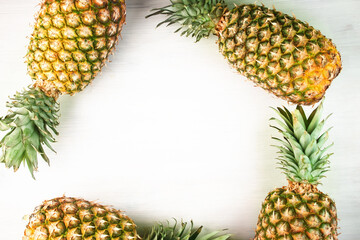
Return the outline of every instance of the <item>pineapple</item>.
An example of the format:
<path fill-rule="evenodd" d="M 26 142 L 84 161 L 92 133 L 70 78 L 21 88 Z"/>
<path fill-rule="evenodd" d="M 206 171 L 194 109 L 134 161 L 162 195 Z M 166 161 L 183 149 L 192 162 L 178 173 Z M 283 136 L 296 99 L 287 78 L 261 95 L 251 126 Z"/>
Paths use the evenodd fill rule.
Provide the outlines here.
<path fill-rule="evenodd" d="M 278 159 L 281 167 L 287 178 L 289 183 L 288 185 L 274 190 L 269 193 L 262 205 L 258 220 L 255 237 L 254 240 L 261 240 L 270 239 L 274 240 L 301 239 L 307 239 L 318 240 L 329 239 L 338 240 L 337 223 L 338 221 L 335 203 L 329 196 L 321 192 L 317 187 L 324 175 L 329 170 L 328 159 L 332 154 L 326 152 L 331 145 L 325 146 L 328 136 L 328 130 L 322 133 L 325 120 L 321 120 L 322 103 L 307 117 L 302 107 L 298 106 L 294 112 L 290 113 L 288 109 L 277 108 L 277 112 L 283 121 L 272 118 L 277 122 L 280 127 L 272 126 L 281 132 L 283 139 L 273 137 L 282 145 L 278 147 L 280 155 Z"/>
<path fill-rule="evenodd" d="M 58 133 L 55 128 L 59 124 L 58 117 L 59 105 L 56 101 L 60 95 L 65 94 L 72 95 L 84 89 L 95 77 L 100 71 L 113 51 L 118 40 L 125 20 L 125 0 L 42 0 L 41 8 L 37 16 L 26 57 L 28 72 L 34 83 L 26 89 L 16 94 L 7 105 L 10 109 L 7 116 L 0 118 L 0 130 L 8 132 L 0 142 L 2 153 L 0 159 L 8 168 L 12 168 L 16 171 L 22 163 L 27 165 L 33 177 L 38 165 L 37 155 L 40 154 L 45 161 L 50 162 L 43 149 L 44 144 L 51 149 L 50 143 L 55 141 L 53 135 Z"/>
<path fill-rule="evenodd" d="M 30 215 L 29 222 L 26 227 L 22 240 L 131 240 L 142 239 L 138 236 L 135 223 L 121 211 L 115 209 L 82 199 L 63 196 L 45 201 L 39 206 L 35 208 L 34 212 Z M 203 227 L 194 228 L 192 221 L 189 227 L 186 222 L 181 222 L 180 227 L 175 220 L 174 226 L 169 224 L 165 226 L 161 223 L 154 225 L 151 231 L 146 233 L 143 238 L 146 240 L 156 240 L 160 239 L 167 240 L 227 240 L 231 234 L 226 234 L 220 235 L 218 230 L 199 237 Z"/>
<path fill-rule="evenodd" d="M 124 240 L 139 239 L 134 222 L 122 212 L 115 209 L 82 199 L 67 197 L 61 197 L 45 201 L 40 206 L 36 207 L 30 218 L 25 230 L 22 240 Z"/>
<path fill-rule="evenodd" d="M 289 102 L 306 105 L 311 105 L 319 101 L 324 95 L 326 90 L 330 85 L 332 81 L 339 73 L 341 69 L 341 58 L 332 41 L 324 36 L 317 30 L 296 18 L 267 7 L 251 4 L 239 5 L 230 10 L 223 0 L 170 0 L 171 4 L 162 8 L 154 9 L 155 12 L 146 17 L 163 14 L 169 17 L 158 25 L 166 24 L 170 25 L 178 23 L 182 26 L 175 31 L 182 31 L 182 35 L 195 37 L 197 41 L 212 34 L 217 35 L 219 49 L 232 67 L 262 88 Z"/>

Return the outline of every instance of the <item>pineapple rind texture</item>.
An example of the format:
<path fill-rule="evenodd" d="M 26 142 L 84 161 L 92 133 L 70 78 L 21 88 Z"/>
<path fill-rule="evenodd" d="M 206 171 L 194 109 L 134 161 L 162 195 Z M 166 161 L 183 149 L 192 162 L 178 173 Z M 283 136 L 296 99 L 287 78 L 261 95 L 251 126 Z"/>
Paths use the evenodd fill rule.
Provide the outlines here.
<path fill-rule="evenodd" d="M 339 73 L 341 69 L 341 58 L 333 43 L 316 29 L 297 19 L 281 12 L 258 5 L 240 5 L 225 13 L 216 27 L 216 32 L 220 51 L 234 68 L 257 85 L 290 102 L 307 105 L 311 105 L 319 101 L 324 95 L 331 82 Z"/>
<path fill-rule="evenodd" d="M 116 44 L 119 38 L 122 27 L 125 21 L 125 0 L 44 0 L 42 4 L 36 20 L 33 33 L 31 37 L 26 58 L 28 66 L 28 72 L 31 77 L 39 86 L 47 86 L 49 93 L 52 87 L 62 94 L 73 94 L 83 90 L 94 78 L 98 74 L 108 58 L 109 54 L 113 52 Z"/>
<path fill-rule="evenodd" d="M 324 239 L 334 240 L 338 240 L 337 225 L 337 214 L 335 202 L 327 195 L 321 192 L 314 186 L 302 186 L 307 184 L 290 183 L 288 187 L 278 188 L 269 193 L 262 205 L 257 224 L 256 233 L 254 240 L 290 240 L 294 239 L 309 240 L 326 240 Z"/>
<path fill-rule="evenodd" d="M 38 88 L 30 86 L 29 88 L 21 92 L 17 92 L 10 100 L 7 105 L 10 109 L 8 114 L 4 118 L 0 118 L 0 131 L 9 131 L 0 142 L 1 151 L 0 162 L 4 162 L 6 167 L 13 168 L 15 172 L 23 162 L 27 165 L 34 179 L 34 171 L 37 171 L 38 163 L 37 156 L 39 153 L 48 164 L 49 160 L 43 148 L 43 144 L 53 150 L 49 144 L 55 141 L 53 134 L 58 134 L 56 127 L 59 123 L 58 121 L 59 117 L 58 113 L 59 109 L 59 105 L 54 98 L 48 96 Z"/>
<path fill-rule="evenodd" d="M 25 230 L 22 240 L 109 240 L 134 240 L 138 239 L 135 223 L 122 212 L 115 209 L 82 199 L 67 197 L 60 197 L 50 200 L 44 201 L 42 205 L 38 206 L 31 215 Z"/>

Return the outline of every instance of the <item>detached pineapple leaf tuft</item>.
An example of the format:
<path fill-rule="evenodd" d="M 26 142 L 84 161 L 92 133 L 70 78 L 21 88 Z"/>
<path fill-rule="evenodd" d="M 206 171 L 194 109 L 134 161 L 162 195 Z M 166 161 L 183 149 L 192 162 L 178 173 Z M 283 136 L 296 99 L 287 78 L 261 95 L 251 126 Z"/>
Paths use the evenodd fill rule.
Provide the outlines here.
<path fill-rule="evenodd" d="M 27 165 L 33 178 L 34 178 L 34 171 L 37 171 L 38 165 L 38 153 L 49 165 L 49 160 L 43 148 L 44 145 L 53 150 L 50 144 L 55 141 L 53 135 L 59 135 L 55 127 L 59 124 L 58 117 L 59 105 L 54 98 L 48 96 L 43 92 L 37 88 L 31 86 L 26 90 L 15 94 L 6 105 L 9 107 L 9 114 L 0 120 L 0 131 L 9 131 L 0 142 L 2 153 L 0 158 L 0 162 L 4 162 L 6 167 L 13 168 L 16 172 L 22 163 Z"/>

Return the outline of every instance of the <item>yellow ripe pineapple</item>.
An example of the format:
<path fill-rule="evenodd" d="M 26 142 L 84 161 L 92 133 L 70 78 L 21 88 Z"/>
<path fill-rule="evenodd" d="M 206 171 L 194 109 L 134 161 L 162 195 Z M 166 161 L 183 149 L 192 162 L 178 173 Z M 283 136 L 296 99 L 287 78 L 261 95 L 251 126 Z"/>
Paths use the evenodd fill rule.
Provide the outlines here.
<path fill-rule="evenodd" d="M 49 93 L 55 91 L 61 94 L 73 94 L 84 89 L 100 71 L 119 38 L 121 29 L 125 21 L 125 5 L 124 0 L 47 0 L 42 3 L 41 11 L 38 14 L 37 19 L 28 49 L 27 59 L 29 75 L 36 81 L 36 86 Z"/>
<path fill-rule="evenodd" d="M 170 0 L 170 5 L 153 10 L 156 11 L 148 16 L 163 14 L 169 17 L 158 25 L 166 24 L 170 25 L 177 23 L 182 25 L 177 31 L 182 31 L 182 35 L 195 37 L 197 41 L 212 34 L 218 37 L 219 50 L 228 61 L 230 65 L 257 85 L 283 99 L 298 104 L 311 105 L 319 101 L 324 95 L 326 90 L 330 85 L 332 81 L 339 73 L 341 69 L 341 58 L 332 41 L 308 24 L 288 15 L 267 7 L 250 4 L 245 4 L 229 9 L 223 0 Z"/>
<path fill-rule="evenodd" d="M 26 163 L 33 177 L 38 166 L 37 155 L 40 154 L 45 161 L 49 162 L 43 147 L 45 145 L 51 148 L 49 143 L 55 141 L 53 134 L 58 134 L 55 127 L 59 124 L 58 119 L 59 104 L 55 101 L 61 94 L 68 94 L 72 95 L 84 89 L 95 77 L 99 73 L 118 42 L 125 19 L 125 0 L 42 0 L 41 8 L 37 16 L 26 57 L 28 72 L 34 83 L 27 89 L 16 94 L 7 105 L 10 109 L 9 114 L 0 119 L 0 130 L 8 132 L 0 142 L 1 151 L 0 160 L 9 168 L 18 169 L 21 163 Z"/>
<path fill-rule="evenodd" d="M 142 238 L 138 236 L 136 228 L 137 228 L 132 219 L 126 216 L 123 212 L 110 207 L 82 199 L 64 196 L 44 201 L 40 206 L 36 207 L 34 211 L 30 216 L 22 240 L 135 240 L 139 239 L 152 240 L 156 240 L 160 239 L 167 240 L 227 240 L 231 234 L 224 234 L 220 235 L 218 230 L 201 236 L 202 226 L 198 228 L 193 228 L 193 221 L 189 224 L 182 222 L 179 226 L 176 221 L 174 225 L 158 223 L 154 225 L 151 230 L 146 232 Z"/>
<path fill-rule="evenodd" d="M 277 147 L 279 150 L 280 155 L 278 159 L 281 167 L 288 180 L 289 184 L 281 188 L 277 188 L 269 193 L 263 202 L 259 216 L 254 240 L 281 240 L 300 239 L 323 240 L 327 239 L 338 240 L 337 224 L 338 220 L 335 202 L 326 194 L 322 193 L 317 187 L 324 175 L 329 170 L 328 159 L 332 154 L 326 153 L 327 149 L 332 145 L 325 146 L 328 136 L 328 131 L 322 132 L 324 126 L 325 120 L 321 120 L 322 104 L 311 113 L 308 118 L 300 105 L 292 114 L 285 108 L 276 110 L 282 120 L 272 119 L 277 122 L 279 126 L 272 126 L 281 132 L 283 139 L 274 137 L 281 145 Z"/>
<path fill-rule="evenodd" d="M 40 206 L 36 207 L 30 218 L 25 230 L 22 240 L 134 240 L 139 239 L 134 222 L 121 211 L 115 209 L 82 199 L 67 197 L 61 197 L 44 201 Z"/>

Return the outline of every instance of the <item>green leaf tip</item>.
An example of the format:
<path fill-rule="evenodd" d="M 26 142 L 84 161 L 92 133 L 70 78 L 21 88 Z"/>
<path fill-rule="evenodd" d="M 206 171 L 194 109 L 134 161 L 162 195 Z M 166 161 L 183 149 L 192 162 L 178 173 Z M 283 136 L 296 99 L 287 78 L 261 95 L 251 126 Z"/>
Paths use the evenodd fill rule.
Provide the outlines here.
<path fill-rule="evenodd" d="M 175 24 L 179 24 L 181 26 L 174 32 L 181 32 L 181 35 L 190 36 L 195 38 L 196 42 L 203 38 L 205 38 L 215 31 L 215 27 L 223 13 L 226 6 L 224 0 L 170 0 L 171 4 L 161 8 L 152 9 L 153 12 L 145 17 L 148 18 L 157 15 L 166 15 L 167 17 L 164 21 L 160 22 L 157 26 L 158 27 L 164 24 L 168 26 Z"/>
<path fill-rule="evenodd" d="M 59 124 L 58 117 L 59 105 L 54 98 L 48 96 L 38 88 L 31 86 L 21 92 L 17 92 L 10 100 L 7 104 L 10 112 L 4 117 L 0 118 L 0 131 L 8 131 L 0 142 L 1 151 L 0 162 L 4 163 L 7 168 L 13 168 L 14 172 L 18 170 L 21 164 L 27 165 L 32 176 L 35 180 L 34 173 L 38 167 L 38 160 L 37 156 L 40 155 L 49 165 L 49 160 L 44 150 L 43 145 L 47 146 L 52 150 L 50 143 L 56 142 L 52 134 L 59 135 L 55 127 Z"/>

